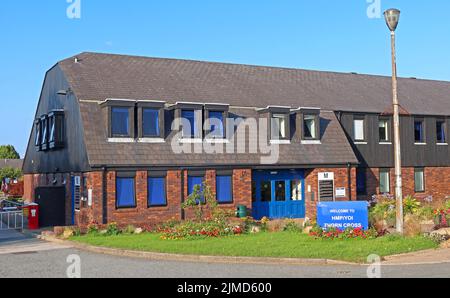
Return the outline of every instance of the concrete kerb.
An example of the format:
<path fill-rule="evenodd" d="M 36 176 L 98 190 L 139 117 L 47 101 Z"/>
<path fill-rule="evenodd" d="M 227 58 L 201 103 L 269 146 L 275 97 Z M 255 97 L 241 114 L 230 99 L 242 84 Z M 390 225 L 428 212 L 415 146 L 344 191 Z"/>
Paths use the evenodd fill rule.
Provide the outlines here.
<path fill-rule="evenodd" d="M 288 258 L 256 257 L 211 256 L 203 255 L 187 255 L 128 250 L 95 246 L 57 238 L 53 236 L 42 235 L 37 238 L 47 241 L 63 245 L 69 245 L 74 248 L 85 251 L 102 254 L 123 257 L 137 258 L 158 261 L 191 262 L 230 264 L 276 265 L 309 266 L 329 266 L 336 265 L 359 266 L 367 267 L 371 264 L 357 263 L 327 259 L 310 259 Z M 421 265 L 429 265 L 450 263 L 450 260 L 446 260 L 437 262 L 429 261 L 403 262 L 392 262 L 397 258 L 401 258 L 419 253 L 428 252 L 434 252 L 438 251 L 434 249 L 420 252 L 394 255 L 382 258 L 381 266 L 398 266 Z"/>

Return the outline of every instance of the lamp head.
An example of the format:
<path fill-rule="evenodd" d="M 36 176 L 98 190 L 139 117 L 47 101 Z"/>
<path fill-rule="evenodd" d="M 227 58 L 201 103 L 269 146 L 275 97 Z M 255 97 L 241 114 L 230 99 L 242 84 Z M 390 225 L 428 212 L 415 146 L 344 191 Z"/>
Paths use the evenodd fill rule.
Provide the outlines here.
<path fill-rule="evenodd" d="M 398 25 L 400 17 L 400 10 L 396 9 L 389 9 L 384 12 L 386 23 L 388 27 L 391 32 L 395 32 L 396 29 Z"/>

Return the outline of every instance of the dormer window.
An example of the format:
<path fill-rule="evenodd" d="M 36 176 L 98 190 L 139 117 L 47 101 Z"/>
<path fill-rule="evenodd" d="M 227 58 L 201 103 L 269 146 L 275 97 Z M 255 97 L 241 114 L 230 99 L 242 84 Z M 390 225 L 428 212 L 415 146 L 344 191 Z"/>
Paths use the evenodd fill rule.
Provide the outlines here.
<path fill-rule="evenodd" d="M 356 116 L 353 121 L 354 126 L 353 124 L 354 140 L 357 142 L 363 142 L 366 140 L 365 133 L 365 120 L 364 116 Z"/>
<path fill-rule="evenodd" d="M 111 133 L 112 137 L 130 137 L 130 109 L 127 107 L 112 107 L 111 110 Z"/>
<path fill-rule="evenodd" d="M 149 141 L 156 140 L 164 141 L 165 136 L 165 130 L 164 126 L 165 122 L 165 108 L 164 110 L 165 103 L 161 101 L 137 101 L 138 115 L 138 136 L 140 140 L 144 140 L 149 139 Z"/>
<path fill-rule="evenodd" d="M 183 138 L 188 139 L 192 139 L 196 138 L 201 135 L 201 122 L 199 117 L 198 116 L 200 111 L 200 118 L 201 116 L 201 110 L 182 110 L 181 115 L 182 120 L 183 118 L 183 123 L 182 134 Z"/>
<path fill-rule="evenodd" d="M 303 119 L 304 133 L 304 139 L 309 140 L 314 140 L 318 139 L 317 122 L 318 122 L 317 115 L 304 115 Z"/>
<path fill-rule="evenodd" d="M 48 126 L 49 132 L 49 149 L 56 149 L 64 147 L 65 130 L 64 119 L 64 112 L 62 111 L 52 111 L 48 116 L 49 128 Z"/>
<path fill-rule="evenodd" d="M 48 117 L 47 115 L 43 115 L 41 118 L 41 130 L 42 134 L 41 141 L 41 149 L 45 151 L 46 150 L 48 149 Z"/>
<path fill-rule="evenodd" d="M 287 131 L 288 129 L 289 118 L 289 114 L 285 114 L 275 113 L 277 114 L 272 114 L 271 121 L 271 139 L 274 140 L 284 140 L 288 139 Z"/>
<path fill-rule="evenodd" d="M 42 138 L 42 128 L 41 121 L 42 120 L 39 119 L 35 120 L 35 146 L 37 151 L 39 151 L 41 150 Z"/>
<path fill-rule="evenodd" d="M 207 139 L 218 140 L 226 138 L 226 119 L 228 118 L 228 114 L 229 106 L 224 104 L 204 104 L 206 124 L 205 127 L 205 135 Z"/>
<path fill-rule="evenodd" d="M 160 135 L 159 122 L 159 110 L 154 109 L 144 108 L 142 113 L 143 113 L 142 117 L 143 121 L 142 123 L 143 129 L 143 136 L 146 137 L 159 137 Z"/>

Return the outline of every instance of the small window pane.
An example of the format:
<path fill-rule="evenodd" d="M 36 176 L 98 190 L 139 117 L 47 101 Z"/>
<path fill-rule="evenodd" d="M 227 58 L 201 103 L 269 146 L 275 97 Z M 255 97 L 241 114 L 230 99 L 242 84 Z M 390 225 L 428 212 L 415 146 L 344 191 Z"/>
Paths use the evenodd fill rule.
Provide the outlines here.
<path fill-rule="evenodd" d="M 41 140 L 43 145 L 47 143 L 48 139 L 48 118 L 45 118 L 42 122 L 42 138 Z"/>
<path fill-rule="evenodd" d="M 379 123 L 379 134 L 380 140 L 381 142 L 385 142 L 389 141 L 388 126 L 389 126 L 388 121 L 389 120 L 380 120 Z"/>
<path fill-rule="evenodd" d="M 182 113 L 182 118 L 185 120 L 183 124 L 183 129 L 182 133 L 184 138 L 195 138 L 196 135 L 198 130 L 197 123 L 194 110 L 183 110 Z"/>
<path fill-rule="evenodd" d="M 424 170 L 422 169 L 416 169 L 415 172 L 415 191 L 418 192 L 423 192 L 425 191 L 424 178 Z"/>
<path fill-rule="evenodd" d="M 210 136 L 216 138 L 223 138 L 224 136 L 224 123 L 223 114 L 222 112 L 218 112 L 210 111 L 209 114 L 209 118 L 211 125 L 210 129 L 211 131 Z"/>
<path fill-rule="evenodd" d="M 135 199 L 135 182 L 134 178 L 116 178 L 116 193 L 117 207 L 120 208 L 129 208 L 134 207 L 136 206 Z"/>
<path fill-rule="evenodd" d="M 273 114 L 272 116 L 271 123 L 272 139 L 275 140 L 285 139 L 287 137 L 286 130 L 286 115 L 282 114 Z"/>
<path fill-rule="evenodd" d="M 203 183 L 204 177 L 189 176 L 188 179 L 188 194 L 189 196 L 193 194 L 195 186 L 200 186 L 200 190 L 203 191 Z M 204 201 L 204 198 L 202 198 L 202 201 Z"/>
<path fill-rule="evenodd" d="M 390 193 L 390 174 L 389 170 L 380 170 L 380 193 Z"/>
<path fill-rule="evenodd" d="M 148 181 L 148 202 L 149 206 L 164 206 L 167 204 L 166 195 L 166 178 L 162 177 L 158 178 L 149 178 Z"/>
<path fill-rule="evenodd" d="M 129 109 L 127 108 L 121 108 L 114 107 L 112 108 L 111 127 L 112 125 L 111 130 L 113 136 L 129 136 Z"/>
<path fill-rule="evenodd" d="M 316 116 L 312 115 L 305 115 L 304 118 L 304 137 L 308 139 L 315 139 L 317 138 L 316 125 Z"/>
<path fill-rule="evenodd" d="M 217 176 L 216 179 L 216 185 L 217 201 L 221 203 L 229 203 L 233 201 L 232 188 L 232 177 L 230 176 Z"/>
<path fill-rule="evenodd" d="M 364 120 L 362 119 L 357 119 L 355 120 L 354 121 L 354 139 L 358 141 L 362 141 L 365 139 L 364 132 Z"/>
<path fill-rule="evenodd" d="M 423 121 L 415 121 L 414 124 L 415 138 L 415 142 L 418 143 L 423 143 L 425 142 L 424 135 L 424 126 Z"/>
<path fill-rule="evenodd" d="M 302 184 L 301 180 L 292 180 L 291 183 L 291 200 L 294 201 L 301 201 L 303 200 L 302 189 Z"/>
<path fill-rule="evenodd" d="M 265 181 L 261 183 L 261 201 L 264 202 L 270 202 L 271 200 L 271 195 L 272 191 L 271 182 L 269 181 Z"/>
<path fill-rule="evenodd" d="M 286 182 L 284 181 L 276 181 L 275 183 L 276 187 L 275 192 L 275 200 L 279 202 L 286 201 Z"/>
<path fill-rule="evenodd" d="M 159 110 L 155 109 L 144 109 L 143 112 L 143 133 L 144 137 L 156 137 L 160 136 L 159 119 Z"/>
<path fill-rule="evenodd" d="M 35 131 L 36 129 L 35 138 L 35 145 L 38 146 L 41 144 L 41 121 L 37 121 L 36 124 Z"/>
<path fill-rule="evenodd" d="M 441 143 L 446 143 L 447 140 L 446 135 L 446 131 L 445 126 L 446 128 L 446 122 L 444 121 L 437 121 L 436 124 L 436 130 L 437 138 L 437 142 L 443 144 Z"/>

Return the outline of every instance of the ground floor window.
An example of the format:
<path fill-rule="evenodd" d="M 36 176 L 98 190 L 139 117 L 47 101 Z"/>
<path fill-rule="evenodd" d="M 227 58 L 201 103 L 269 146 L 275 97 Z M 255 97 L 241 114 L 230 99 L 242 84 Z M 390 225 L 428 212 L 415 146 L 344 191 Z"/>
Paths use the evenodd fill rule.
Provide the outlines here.
<path fill-rule="evenodd" d="M 385 193 L 390 193 L 390 170 L 388 169 L 380 169 L 380 173 L 379 182 L 380 183 L 379 188 L 379 192 L 384 194 Z"/>
<path fill-rule="evenodd" d="M 303 200 L 302 189 L 302 181 L 297 179 L 291 181 L 291 197 L 292 201 L 301 201 Z"/>
<path fill-rule="evenodd" d="M 116 177 L 116 204 L 117 208 L 136 208 L 135 185 L 135 177 L 131 177 L 131 175 L 120 176 Z"/>
<path fill-rule="evenodd" d="M 203 188 L 203 186 L 204 176 L 188 176 L 188 196 L 192 195 L 194 191 L 195 186 L 199 186 L 202 192 Z M 201 198 L 202 201 L 204 201 L 204 198 Z"/>
<path fill-rule="evenodd" d="M 425 178 L 424 169 L 422 168 L 416 168 L 415 171 L 415 178 L 414 176 L 415 182 L 415 192 L 424 192 L 425 190 Z"/>
<path fill-rule="evenodd" d="M 271 200 L 271 195 L 272 191 L 271 182 L 269 181 L 264 181 L 262 182 L 261 183 L 261 202 L 270 202 Z"/>
<path fill-rule="evenodd" d="M 152 207 L 159 206 L 166 206 L 167 204 L 166 187 L 166 177 L 149 177 L 148 180 L 148 206 Z"/>
<path fill-rule="evenodd" d="M 232 176 L 230 175 L 220 175 L 216 176 L 216 189 L 217 201 L 220 203 L 232 203 L 233 201 L 232 188 Z"/>
<path fill-rule="evenodd" d="M 275 190 L 275 199 L 277 202 L 281 202 L 286 201 L 286 182 L 284 181 L 276 181 L 275 184 L 276 185 Z"/>
<path fill-rule="evenodd" d="M 366 169 L 364 168 L 357 168 L 356 172 L 357 174 L 357 194 L 360 195 L 365 195 L 367 194 L 366 173 Z"/>

